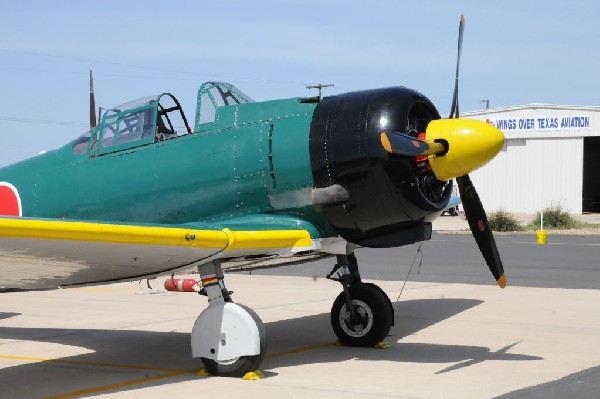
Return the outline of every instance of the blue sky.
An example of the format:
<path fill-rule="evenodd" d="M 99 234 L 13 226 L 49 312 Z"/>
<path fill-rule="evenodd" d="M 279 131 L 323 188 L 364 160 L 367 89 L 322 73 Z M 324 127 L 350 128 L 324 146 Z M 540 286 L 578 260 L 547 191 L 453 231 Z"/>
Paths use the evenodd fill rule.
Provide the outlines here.
<path fill-rule="evenodd" d="M 491 108 L 534 103 L 600 105 L 600 43 L 600 1 L 430 1 L 426 2 L 333 0 L 173 1 L 51 1 L 3 2 L 0 39 L 0 167 L 60 146 L 85 131 L 88 121 L 88 69 L 94 70 L 96 104 L 105 108 L 148 95 L 171 91 L 182 103 L 190 120 L 194 119 L 197 88 L 206 80 L 230 81 L 255 100 L 263 100 L 313 95 L 303 85 L 318 82 L 336 84 L 324 94 L 399 85 L 419 90 L 433 101 L 443 115 L 449 112 L 454 82 L 458 21 L 462 12 L 466 19 L 460 79 L 460 111 L 482 109 L 482 99 L 489 99 Z"/>

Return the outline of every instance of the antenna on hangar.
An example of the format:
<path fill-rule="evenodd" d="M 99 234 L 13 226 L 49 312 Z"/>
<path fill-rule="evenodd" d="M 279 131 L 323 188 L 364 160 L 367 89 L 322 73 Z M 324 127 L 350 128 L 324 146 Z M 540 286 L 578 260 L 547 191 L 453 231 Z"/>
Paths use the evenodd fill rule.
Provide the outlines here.
<path fill-rule="evenodd" d="M 325 84 L 317 83 L 319 84 L 307 85 L 305 86 L 307 90 L 308 89 L 318 89 L 318 96 L 320 100 L 322 97 L 322 89 L 328 87 L 332 87 L 335 85 L 333 84 Z"/>

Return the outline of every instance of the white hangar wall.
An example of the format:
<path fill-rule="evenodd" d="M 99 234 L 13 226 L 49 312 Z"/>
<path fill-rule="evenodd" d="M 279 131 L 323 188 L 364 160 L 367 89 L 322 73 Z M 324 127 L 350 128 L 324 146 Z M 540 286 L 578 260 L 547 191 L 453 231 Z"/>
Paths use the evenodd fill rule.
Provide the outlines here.
<path fill-rule="evenodd" d="M 572 213 L 582 213 L 582 174 L 583 160 L 581 155 L 567 156 L 568 165 L 563 164 L 560 159 L 565 158 L 565 154 L 583 154 L 583 138 L 555 138 L 551 139 L 508 139 L 499 155 L 485 167 L 470 174 L 487 212 L 502 210 L 520 213 L 532 213 L 557 204 Z"/>
<path fill-rule="evenodd" d="M 600 136 L 600 107 L 587 107 L 540 105 L 528 105 L 507 108 L 467 113 L 463 113 L 460 117 L 480 120 L 492 123 L 505 133 L 506 141 L 504 147 L 495 159 L 481 169 L 470 174 L 487 212 L 502 210 L 515 213 L 531 213 L 559 204 L 563 209 L 576 214 L 582 213 L 582 194 L 584 190 L 584 137 Z"/>

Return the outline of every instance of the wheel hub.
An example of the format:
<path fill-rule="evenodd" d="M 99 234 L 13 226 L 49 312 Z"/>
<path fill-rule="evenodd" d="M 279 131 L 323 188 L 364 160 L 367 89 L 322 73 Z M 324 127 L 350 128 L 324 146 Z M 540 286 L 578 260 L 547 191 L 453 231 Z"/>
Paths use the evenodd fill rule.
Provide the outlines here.
<path fill-rule="evenodd" d="M 369 306 L 363 301 L 354 299 L 352 302 L 357 317 L 353 319 L 347 306 L 344 306 L 339 313 L 339 324 L 346 334 L 353 337 L 361 337 L 367 334 L 371 330 L 373 323 L 373 314 Z"/>

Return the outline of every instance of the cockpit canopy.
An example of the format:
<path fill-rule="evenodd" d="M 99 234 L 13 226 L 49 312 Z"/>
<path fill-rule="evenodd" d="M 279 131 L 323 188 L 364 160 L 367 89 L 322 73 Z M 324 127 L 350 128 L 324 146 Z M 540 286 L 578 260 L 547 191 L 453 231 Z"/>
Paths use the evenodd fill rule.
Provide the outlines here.
<path fill-rule="evenodd" d="M 169 93 L 164 93 L 160 95 L 141 98 L 112 108 L 105 111 L 99 124 L 94 128 L 78 138 L 72 144 L 73 153 L 90 153 L 90 155 L 98 155 L 159 141 L 175 138 L 192 132 L 184 113 L 177 99 Z"/>
<path fill-rule="evenodd" d="M 192 132 L 181 106 L 177 99 L 170 92 L 158 95 L 141 98 L 109 109 L 104 112 L 98 125 L 75 140 L 71 143 L 72 151 L 77 154 L 87 154 L 94 156 L 179 137 Z M 231 84 L 220 82 L 204 82 L 198 91 L 195 127 L 194 132 L 201 131 L 200 125 L 209 126 L 215 122 L 218 108 L 233 105 L 245 104 L 255 102 Z"/>
<path fill-rule="evenodd" d="M 255 102 L 236 87 L 228 83 L 220 82 L 204 82 L 198 90 L 197 101 L 197 107 L 195 123 L 195 131 L 200 131 L 200 124 L 214 123 L 217 108 L 230 105 L 237 105 Z"/>

